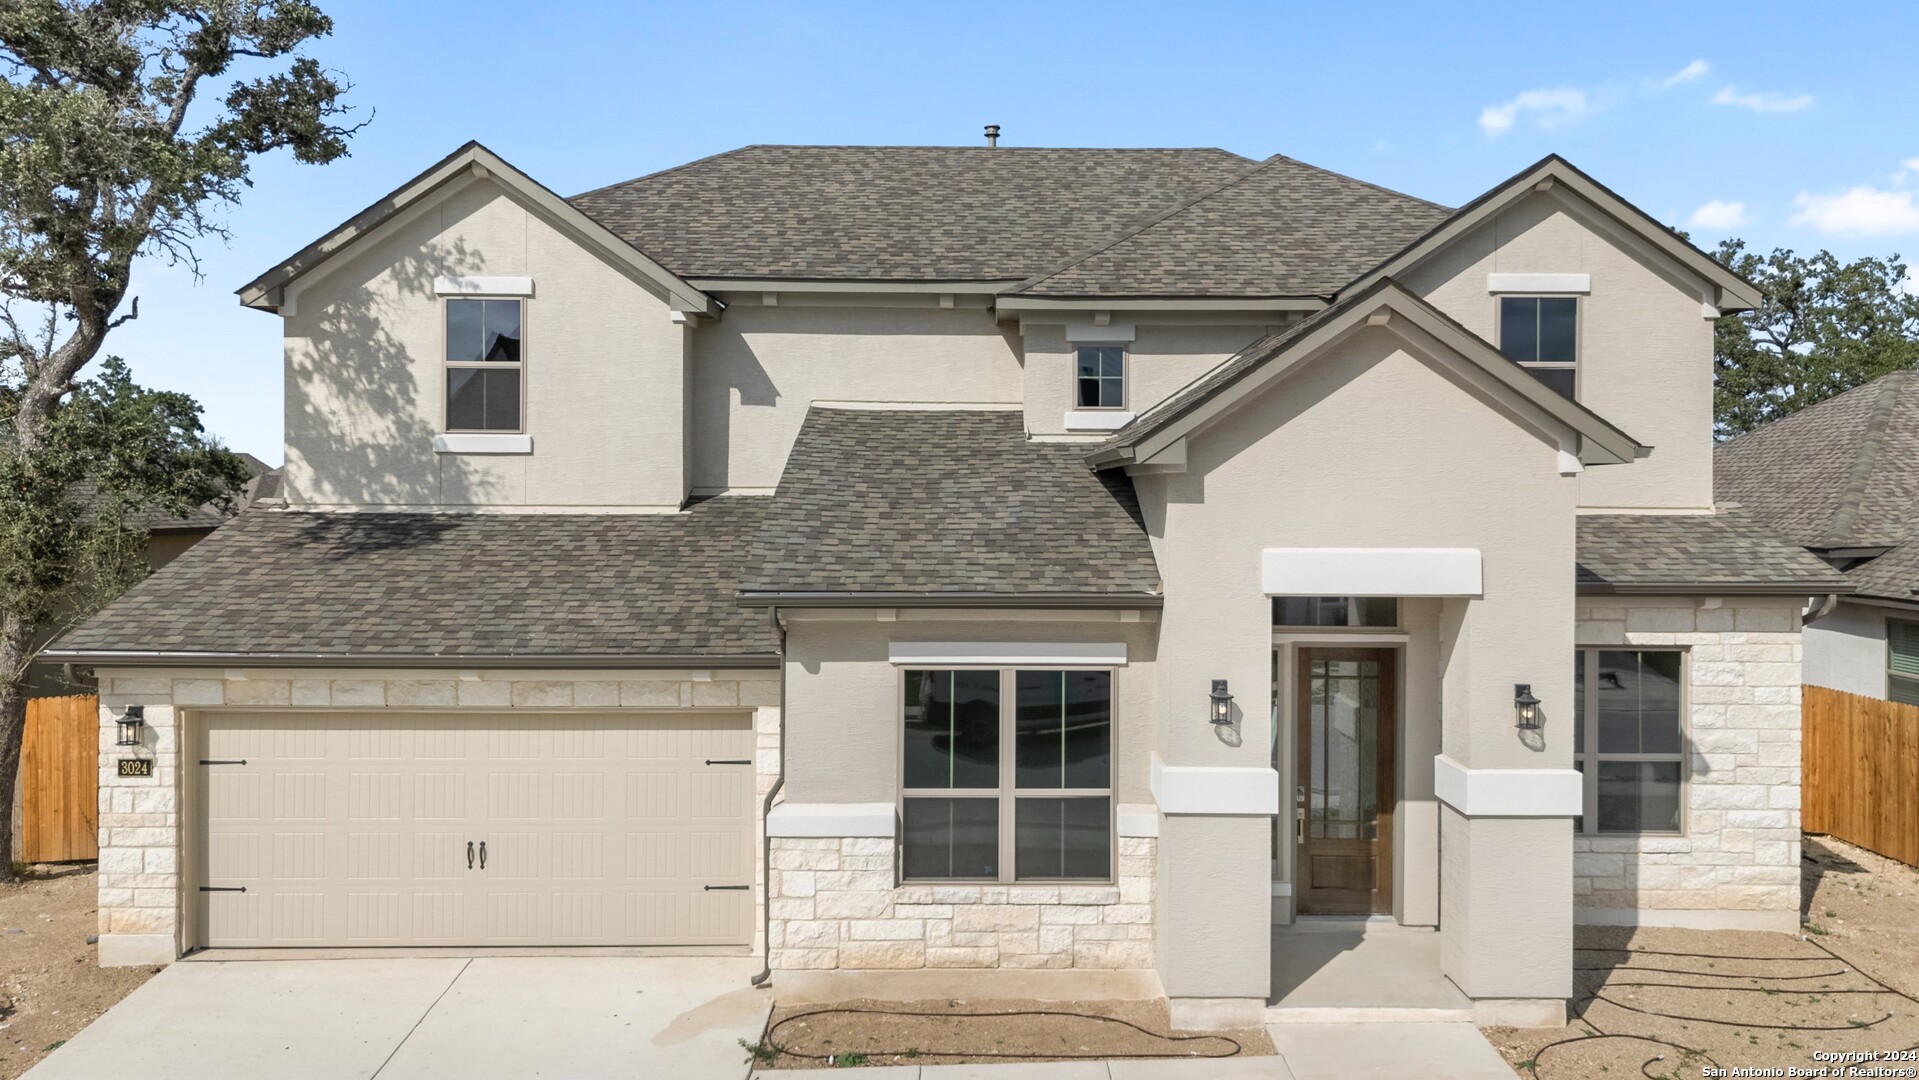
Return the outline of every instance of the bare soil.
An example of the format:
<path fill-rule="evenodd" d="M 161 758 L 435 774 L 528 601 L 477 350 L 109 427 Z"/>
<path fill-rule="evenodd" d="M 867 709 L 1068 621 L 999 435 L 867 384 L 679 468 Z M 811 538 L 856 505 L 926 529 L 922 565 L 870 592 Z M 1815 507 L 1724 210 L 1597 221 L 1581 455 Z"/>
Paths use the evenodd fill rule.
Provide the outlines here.
<path fill-rule="evenodd" d="M 763 1068 L 799 1069 L 859 1065 L 990 1063 L 1128 1058 L 1175 1058 L 1274 1054 L 1274 1049 L 1264 1030 L 1205 1033 L 1171 1031 L 1165 1001 L 936 1000 L 904 1002 L 861 999 L 822 1005 L 775 1006 L 761 1046 L 779 1053 L 756 1063 Z"/>
<path fill-rule="evenodd" d="M 95 947 L 86 940 L 97 932 L 97 876 L 92 865 L 30 867 L 26 878 L 0 885 L 0 1080 L 13 1080 L 147 980 L 158 968 L 100 968 Z"/>
<path fill-rule="evenodd" d="M 1919 871 L 1834 839 L 1808 836 L 1804 844 L 1802 934 L 1581 927 L 1576 934 L 1574 1020 L 1564 1029 L 1487 1028 L 1484 1032 L 1521 1077 L 1549 1080 L 1617 1076 L 1700 1077 L 1705 1069 L 1834 1068 L 1837 1076 L 1847 1063 L 1815 1058 L 1816 1053 L 1870 1053 L 1859 1065 L 1892 1071 L 1865 1075 L 1919 1076 L 1919 940 Z"/>

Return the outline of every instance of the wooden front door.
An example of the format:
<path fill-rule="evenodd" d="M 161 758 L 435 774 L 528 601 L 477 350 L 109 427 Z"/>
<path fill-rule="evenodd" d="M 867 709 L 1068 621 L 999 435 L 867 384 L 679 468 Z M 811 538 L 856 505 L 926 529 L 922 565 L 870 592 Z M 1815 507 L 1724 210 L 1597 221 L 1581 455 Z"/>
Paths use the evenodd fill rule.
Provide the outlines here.
<path fill-rule="evenodd" d="M 1298 656 L 1297 767 L 1295 794 L 1295 904 L 1298 914 L 1373 914 L 1391 912 L 1391 824 L 1395 803 L 1396 653 L 1385 649 L 1301 648 Z"/>

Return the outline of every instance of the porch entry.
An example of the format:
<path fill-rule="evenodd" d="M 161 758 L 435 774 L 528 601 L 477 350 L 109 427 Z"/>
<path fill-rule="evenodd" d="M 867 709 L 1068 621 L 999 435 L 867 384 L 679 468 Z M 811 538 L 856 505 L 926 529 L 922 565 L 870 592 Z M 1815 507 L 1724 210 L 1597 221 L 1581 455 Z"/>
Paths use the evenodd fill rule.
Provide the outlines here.
<path fill-rule="evenodd" d="M 1395 803 L 1396 655 L 1392 649 L 1300 647 L 1297 654 L 1297 773 L 1294 791 L 1295 842 L 1294 909 L 1300 915 L 1390 914 L 1392 902 L 1392 809 Z"/>

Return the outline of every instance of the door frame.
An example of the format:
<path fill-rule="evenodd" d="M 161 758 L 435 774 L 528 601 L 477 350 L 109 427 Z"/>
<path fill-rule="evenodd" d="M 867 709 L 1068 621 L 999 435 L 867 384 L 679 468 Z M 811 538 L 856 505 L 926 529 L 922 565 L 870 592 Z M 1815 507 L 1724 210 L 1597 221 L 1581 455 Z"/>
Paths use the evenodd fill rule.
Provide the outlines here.
<path fill-rule="evenodd" d="M 1400 721 L 1399 666 L 1402 649 L 1391 645 L 1344 646 L 1300 643 L 1293 651 L 1294 702 L 1293 781 L 1295 788 L 1310 788 L 1311 746 L 1311 663 L 1315 660 L 1372 660 L 1379 663 L 1378 716 L 1374 732 L 1377 743 L 1375 787 L 1377 803 L 1373 887 L 1365 912 L 1312 912 L 1302 910 L 1310 890 L 1310 865 L 1304 855 L 1304 810 L 1296 794 L 1293 804 L 1292 898 L 1295 916 L 1320 914 L 1393 915 L 1394 907 L 1395 822 L 1398 805 L 1398 726 Z"/>

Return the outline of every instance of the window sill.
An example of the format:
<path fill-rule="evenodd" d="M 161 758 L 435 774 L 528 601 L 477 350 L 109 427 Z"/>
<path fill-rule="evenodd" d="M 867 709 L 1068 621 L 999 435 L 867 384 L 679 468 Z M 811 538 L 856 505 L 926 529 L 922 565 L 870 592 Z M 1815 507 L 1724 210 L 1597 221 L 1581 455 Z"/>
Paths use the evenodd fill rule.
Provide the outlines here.
<path fill-rule="evenodd" d="M 1118 430 L 1131 422 L 1136 414 L 1130 411 L 1110 410 L 1069 410 L 1064 414 L 1063 425 L 1066 431 L 1106 432 Z"/>
<path fill-rule="evenodd" d="M 474 433 L 451 433 L 435 435 L 433 441 L 433 451 L 437 454 L 523 455 L 533 453 L 531 435 L 521 434 Z"/>

